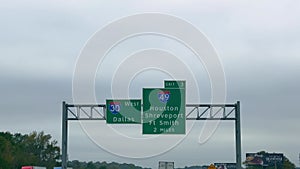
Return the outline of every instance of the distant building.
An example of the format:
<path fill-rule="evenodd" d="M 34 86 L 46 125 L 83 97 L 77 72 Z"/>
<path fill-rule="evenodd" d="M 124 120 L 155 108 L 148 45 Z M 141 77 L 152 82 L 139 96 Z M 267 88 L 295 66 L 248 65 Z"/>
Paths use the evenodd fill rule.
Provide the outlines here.
<path fill-rule="evenodd" d="M 174 162 L 172 162 L 160 161 L 159 164 L 159 169 L 174 169 Z"/>

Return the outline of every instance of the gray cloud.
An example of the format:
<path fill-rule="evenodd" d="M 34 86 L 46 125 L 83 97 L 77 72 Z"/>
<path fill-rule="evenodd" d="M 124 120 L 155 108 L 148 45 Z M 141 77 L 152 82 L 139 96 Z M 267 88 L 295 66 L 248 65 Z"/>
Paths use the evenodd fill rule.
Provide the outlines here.
<path fill-rule="evenodd" d="M 0 94 L 0 121 L 1 131 L 23 132 L 27 133 L 36 130 L 44 130 L 50 132 L 56 140 L 60 140 L 61 120 L 61 100 L 72 102 L 72 77 L 77 57 L 86 40 L 96 31 L 112 20 L 138 12 L 153 11 L 169 13 L 186 19 L 204 32 L 215 46 L 223 63 L 227 84 L 227 102 L 234 102 L 241 99 L 242 109 L 243 153 L 258 151 L 264 149 L 271 152 L 275 151 L 284 152 L 294 163 L 298 164 L 298 151 L 294 148 L 299 146 L 300 138 L 296 133 L 300 128 L 298 121 L 300 117 L 298 112 L 300 77 L 299 37 L 300 33 L 298 1 L 276 2 L 272 1 L 256 2 L 226 1 L 212 2 L 161 1 L 145 2 L 133 1 L 129 3 L 112 1 L 108 2 L 71 2 L 49 1 L 33 1 L 13 1 L 2 3 L 0 13 L 1 22 L 0 41 L 0 77 L 1 81 Z M 189 137 L 172 151 L 154 158 L 140 160 L 126 159 L 114 156 L 100 149 L 89 140 L 77 125 L 71 123 L 70 134 L 70 158 L 82 160 L 131 161 L 146 166 L 157 167 L 157 163 L 160 159 L 175 160 L 175 165 L 183 167 L 190 161 L 194 164 L 220 162 L 234 160 L 234 137 L 233 124 L 221 124 L 213 137 L 205 145 L 198 145 L 197 140 L 199 131 L 195 128 Z M 109 90 L 109 78 L 98 75 L 105 81 L 98 80 L 96 91 Z M 207 81 L 201 90 L 204 102 L 210 102 L 210 94 L 209 85 Z M 198 64 L 190 63 L 201 73 L 197 74 L 200 82 L 207 80 L 207 76 L 202 68 L 197 68 Z M 164 47 L 178 47 L 164 40 L 166 44 L 160 43 Z M 149 46 L 156 41 L 150 38 Z M 106 97 L 108 93 L 104 96 L 99 96 L 100 100 Z M 138 47 L 144 47 L 139 42 Z M 197 127 L 202 127 L 200 122 Z"/>

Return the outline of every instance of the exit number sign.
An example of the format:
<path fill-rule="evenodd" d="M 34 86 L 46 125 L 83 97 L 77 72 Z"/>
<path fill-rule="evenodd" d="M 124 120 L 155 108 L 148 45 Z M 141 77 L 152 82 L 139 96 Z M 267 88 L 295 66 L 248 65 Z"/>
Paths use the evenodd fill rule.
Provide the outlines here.
<path fill-rule="evenodd" d="M 184 80 L 180 81 L 166 80 L 164 82 L 164 87 L 167 88 L 174 88 L 185 89 L 186 87 L 186 81 L 182 81 Z"/>

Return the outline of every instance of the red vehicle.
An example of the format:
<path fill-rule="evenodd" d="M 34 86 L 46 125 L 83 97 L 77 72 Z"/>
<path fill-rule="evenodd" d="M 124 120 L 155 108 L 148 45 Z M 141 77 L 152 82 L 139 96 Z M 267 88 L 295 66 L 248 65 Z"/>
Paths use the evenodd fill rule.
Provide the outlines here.
<path fill-rule="evenodd" d="M 22 168 L 20 169 L 46 169 L 46 167 L 30 166 L 22 166 Z"/>

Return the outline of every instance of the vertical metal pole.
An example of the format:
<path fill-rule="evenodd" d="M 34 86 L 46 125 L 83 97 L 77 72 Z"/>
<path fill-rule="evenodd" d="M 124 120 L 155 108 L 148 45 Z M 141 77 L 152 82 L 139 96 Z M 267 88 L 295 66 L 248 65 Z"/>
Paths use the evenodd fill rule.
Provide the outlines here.
<path fill-rule="evenodd" d="M 240 116 L 240 103 L 238 100 L 235 107 L 235 122 L 236 138 L 236 168 L 238 169 L 242 169 L 241 163 L 242 165 L 241 156 L 241 133 Z"/>
<path fill-rule="evenodd" d="M 68 128 L 68 121 L 67 117 L 68 119 L 67 109 L 67 105 L 65 101 L 63 101 L 62 106 L 62 169 L 67 169 L 67 144 Z"/>

